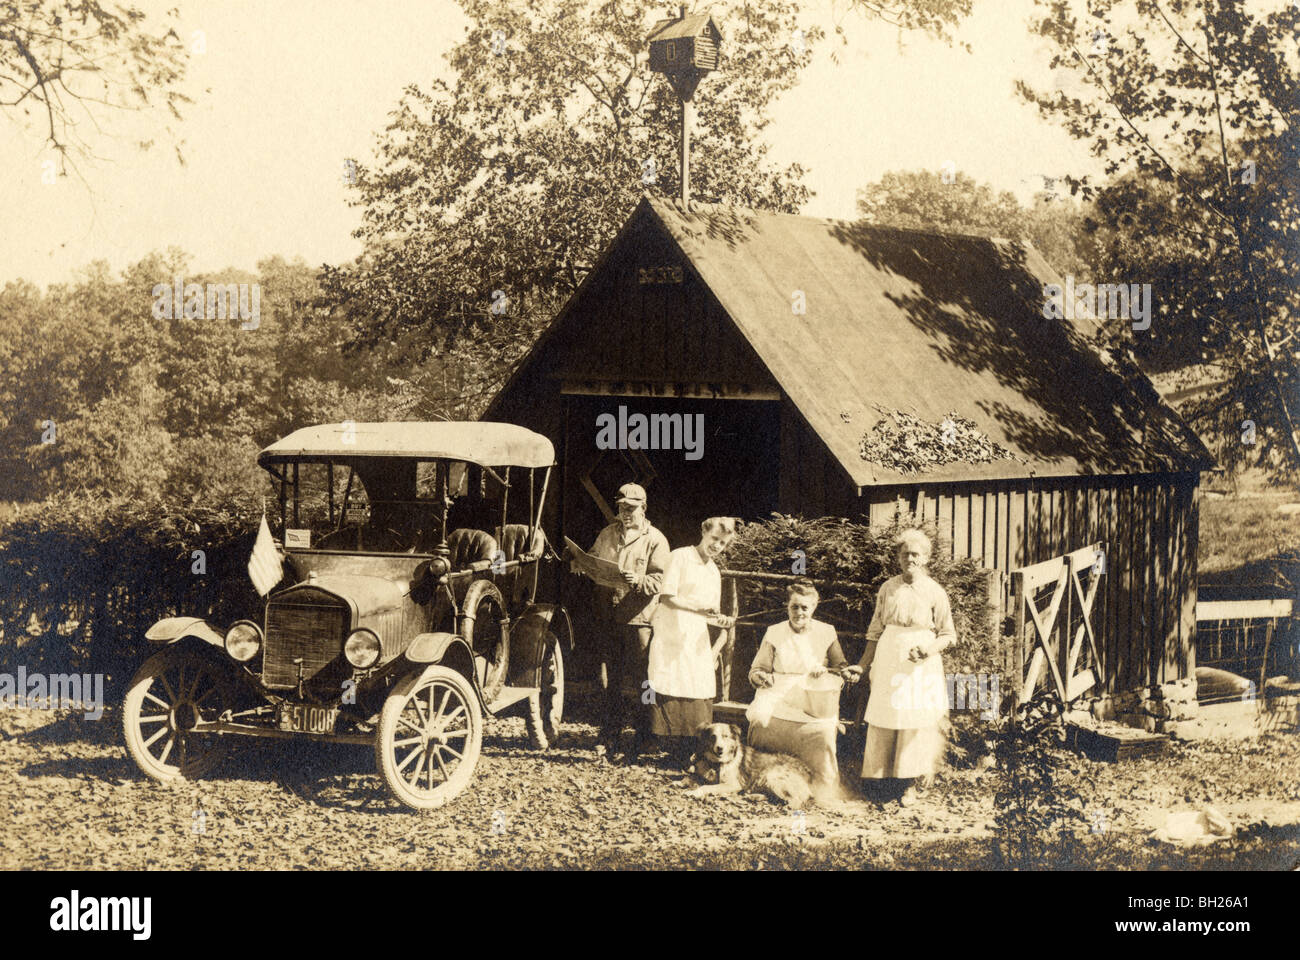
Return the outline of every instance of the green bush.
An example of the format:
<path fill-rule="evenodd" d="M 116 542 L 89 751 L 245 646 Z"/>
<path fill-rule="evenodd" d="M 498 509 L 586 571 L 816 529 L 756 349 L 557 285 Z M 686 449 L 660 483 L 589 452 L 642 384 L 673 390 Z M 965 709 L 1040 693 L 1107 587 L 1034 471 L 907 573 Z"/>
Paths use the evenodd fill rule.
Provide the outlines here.
<path fill-rule="evenodd" d="M 1077 866 L 1081 860 L 1080 833 L 1087 829 L 1086 801 L 1076 786 L 1078 762 L 1063 750 L 1066 733 L 1059 702 L 1049 693 L 1041 693 L 1017 707 L 998 723 L 995 752 L 999 785 L 994 798 L 996 808 L 993 853 L 996 866 L 1009 869 L 1045 869 Z"/>
<path fill-rule="evenodd" d="M 23 665 L 30 672 L 104 672 L 117 692 L 150 649 L 143 632 L 164 616 L 189 615 L 210 618 L 220 626 L 260 609 L 246 569 L 262 506 L 259 496 L 232 499 L 218 505 L 180 509 L 153 502 L 100 498 L 78 495 L 17 506 L 0 527 L 0 651 L 7 670 Z M 193 552 L 202 551 L 201 572 L 195 572 L 200 562 Z"/>

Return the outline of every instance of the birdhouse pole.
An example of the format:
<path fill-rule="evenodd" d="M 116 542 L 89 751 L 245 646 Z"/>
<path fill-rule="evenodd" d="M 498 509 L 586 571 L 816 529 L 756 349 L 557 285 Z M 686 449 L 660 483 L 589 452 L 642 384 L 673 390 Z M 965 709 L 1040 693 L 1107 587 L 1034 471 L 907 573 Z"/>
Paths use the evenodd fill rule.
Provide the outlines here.
<path fill-rule="evenodd" d="M 657 23 L 650 36 L 650 65 L 652 69 L 665 75 L 680 102 L 679 146 L 680 150 L 680 200 L 684 209 L 689 209 L 690 189 L 690 141 L 694 119 L 693 96 L 701 78 L 717 66 L 721 35 L 710 17 L 705 13 L 688 18 L 686 6 L 680 6 L 678 18 Z"/>
<path fill-rule="evenodd" d="M 680 197 L 683 208 L 688 209 L 690 193 L 690 171 L 689 167 L 690 141 L 693 122 L 693 106 L 689 96 L 683 96 L 679 93 L 680 99 Z"/>

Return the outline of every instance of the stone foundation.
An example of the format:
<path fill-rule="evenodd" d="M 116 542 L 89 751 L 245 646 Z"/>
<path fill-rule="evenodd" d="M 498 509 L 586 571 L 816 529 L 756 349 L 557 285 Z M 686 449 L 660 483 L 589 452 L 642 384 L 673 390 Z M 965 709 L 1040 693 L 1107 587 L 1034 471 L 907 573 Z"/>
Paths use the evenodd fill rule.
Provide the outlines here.
<path fill-rule="evenodd" d="M 1171 682 L 1153 687 L 1144 687 L 1111 695 L 1105 694 L 1087 699 L 1081 704 L 1096 720 L 1112 720 L 1150 732 L 1173 733 L 1180 724 L 1196 721 L 1201 713 L 1196 694 L 1196 680 L 1192 678 Z"/>
<path fill-rule="evenodd" d="M 1145 687 L 1119 693 L 1083 698 L 1074 705 L 1098 720 L 1112 720 L 1151 732 L 1167 734 L 1176 739 L 1188 740 L 1222 736 L 1251 736 L 1267 730 L 1294 730 L 1300 722 L 1300 697 L 1277 697 L 1262 701 L 1254 698 L 1209 705 L 1198 704 L 1195 678 L 1189 678 L 1151 687 Z"/>

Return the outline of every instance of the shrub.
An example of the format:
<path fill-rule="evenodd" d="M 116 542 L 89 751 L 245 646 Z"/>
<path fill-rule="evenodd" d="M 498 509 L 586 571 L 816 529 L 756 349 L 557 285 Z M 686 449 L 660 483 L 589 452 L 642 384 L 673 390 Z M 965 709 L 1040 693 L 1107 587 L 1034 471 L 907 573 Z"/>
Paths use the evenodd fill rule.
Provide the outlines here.
<path fill-rule="evenodd" d="M 1078 863 L 1082 849 L 1077 830 L 1087 824 L 1084 799 L 1066 775 L 1074 772 L 1061 750 L 1066 735 L 1060 705 L 1051 693 L 1041 692 L 1025 704 L 1019 705 L 998 723 L 995 754 L 1000 784 L 994 798 L 997 809 L 995 820 L 994 860 L 999 866 L 1010 869 L 1067 868 Z"/>
<path fill-rule="evenodd" d="M 260 609 L 245 569 L 260 516 L 260 498 L 233 499 L 221 504 L 181 509 L 155 503 L 77 495 L 21 505 L 7 518 L 0 532 L 0 635 L 6 664 L 47 672 L 75 671 L 108 673 L 113 685 L 124 684 L 149 647 L 143 633 L 157 618 L 189 614 L 209 618 L 222 625 Z M 195 550 L 202 551 L 202 573 L 196 573 Z"/>

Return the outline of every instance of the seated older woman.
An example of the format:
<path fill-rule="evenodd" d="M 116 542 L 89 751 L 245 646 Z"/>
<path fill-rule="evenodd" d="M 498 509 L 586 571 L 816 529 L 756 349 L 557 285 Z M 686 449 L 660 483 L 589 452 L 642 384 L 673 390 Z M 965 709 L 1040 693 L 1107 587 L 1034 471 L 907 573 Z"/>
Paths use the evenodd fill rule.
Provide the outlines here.
<path fill-rule="evenodd" d="M 787 620 L 768 628 L 749 672 L 750 683 L 756 688 L 756 697 L 746 713 L 749 724 L 748 744 L 757 748 L 797 755 L 813 769 L 816 778 L 815 791 L 822 799 L 837 793 L 839 774 L 836 752 L 837 721 L 833 718 L 816 718 L 804 711 L 802 693 L 808 678 L 817 678 L 829 672 L 839 673 L 847 664 L 832 625 L 813 619 L 820 595 L 810 582 L 795 582 L 788 587 Z"/>

